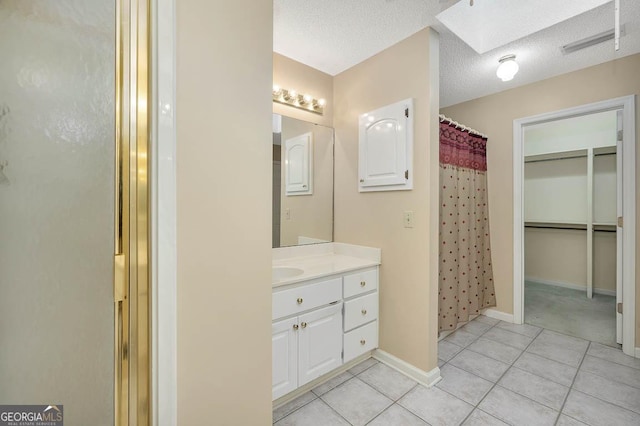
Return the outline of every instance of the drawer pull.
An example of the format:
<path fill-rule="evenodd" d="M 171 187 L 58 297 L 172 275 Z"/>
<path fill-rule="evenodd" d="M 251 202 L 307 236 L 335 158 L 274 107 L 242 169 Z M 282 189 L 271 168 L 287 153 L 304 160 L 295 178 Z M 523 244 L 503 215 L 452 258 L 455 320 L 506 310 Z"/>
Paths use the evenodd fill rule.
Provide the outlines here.
<path fill-rule="evenodd" d="M 366 341 L 367 340 L 364 339 L 360 340 L 360 344 L 363 345 L 367 344 L 366 343 Z"/>
<path fill-rule="evenodd" d="M 366 315 L 367 314 L 367 310 L 366 309 L 362 309 L 361 313 L 363 314 L 361 315 Z"/>
<path fill-rule="evenodd" d="M 298 330 L 299 326 L 298 324 L 294 324 L 293 327 L 294 330 Z"/>
<path fill-rule="evenodd" d="M 303 302 L 303 298 L 298 298 L 297 301 L 298 304 L 302 304 Z"/>
<path fill-rule="evenodd" d="M 307 327 L 307 323 L 305 322 L 303 322 L 300 324 L 303 329 Z"/>
<path fill-rule="evenodd" d="M 366 281 L 361 281 L 360 284 L 361 287 L 364 287 L 366 285 Z"/>

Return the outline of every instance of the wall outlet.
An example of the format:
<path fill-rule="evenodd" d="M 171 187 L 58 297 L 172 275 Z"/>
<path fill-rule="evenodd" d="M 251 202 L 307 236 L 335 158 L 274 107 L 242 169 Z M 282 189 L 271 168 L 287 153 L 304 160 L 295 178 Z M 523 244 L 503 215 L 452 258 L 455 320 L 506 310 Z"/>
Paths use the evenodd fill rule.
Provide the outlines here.
<path fill-rule="evenodd" d="M 414 224 L 414 212 L 412 211 L 405 211 L 403 215 L 403 220 L 405 229 L 406 228 L 413 228 Z"/>

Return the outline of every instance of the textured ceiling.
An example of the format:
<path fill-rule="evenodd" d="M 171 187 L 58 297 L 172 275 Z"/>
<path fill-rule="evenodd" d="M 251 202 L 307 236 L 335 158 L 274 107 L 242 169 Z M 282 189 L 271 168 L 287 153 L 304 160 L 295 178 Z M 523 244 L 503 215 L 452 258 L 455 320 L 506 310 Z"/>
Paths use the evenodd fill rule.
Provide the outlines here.
<path fill-rule="evenodd" d="M 337 74 L 370 57 L 427 26 L 431 26 L 440 33 L 440 103 L 443 107 L 601 63 L 640 52 L 640 0 L 621 0 L 621 21 L 625 30 L 619 52 L 614 52 L 612 40 L 565 56 L 561 51 L 561 46 L 613 28 L 614 22 L 613 2 L 609 3 L 483 54 L 479 54 L 462 41 L 434 17 L 457 2 L 457 0 L 274 0 L 274 51 L 332 75 Z M 502 82 L 495 75 L 499 57 L 515 53 L 521 70 L 511 82 Z M 492 32 L 491 22 L 486 24 L 486 32 Z M 529 4 L 532 0 L 510 0 Z M 475 5 L 489 0 L 475 0 Z"/>
<path fill-rule="evenodd" d="M 611 0 L 562 0 L 562 6 L 558 7 L 558 0 L 515 1 L 511 0 L 492 0 L 490 1 L 477 1 L 473 7 L 467 2 L 460 1 L 439 14 L 435 17 L 451 31 L 476 51 L 481 54 L 540 31 L 609 2 Z"/>

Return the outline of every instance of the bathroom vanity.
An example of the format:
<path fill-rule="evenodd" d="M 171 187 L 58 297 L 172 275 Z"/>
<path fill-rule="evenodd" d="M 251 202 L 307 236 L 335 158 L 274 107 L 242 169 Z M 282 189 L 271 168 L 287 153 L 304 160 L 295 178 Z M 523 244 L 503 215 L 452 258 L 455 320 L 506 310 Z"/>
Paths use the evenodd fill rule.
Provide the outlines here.
<path fill-rule="evenodd" d="M 273 373 L 272 379 L 273 401 L 331 372 L 352 360 L 378 347 L 378 287 L 381 250 L 373 248 L 337 243 L 321 244 L 273 249 L 272 361 Z"/>

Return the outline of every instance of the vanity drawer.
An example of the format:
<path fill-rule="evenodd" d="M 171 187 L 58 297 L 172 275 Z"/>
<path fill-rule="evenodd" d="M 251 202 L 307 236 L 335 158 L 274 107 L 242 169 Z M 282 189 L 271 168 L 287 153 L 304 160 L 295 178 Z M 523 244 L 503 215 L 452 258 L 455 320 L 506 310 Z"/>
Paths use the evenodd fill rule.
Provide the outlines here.
<path fill-rule="evenodd" d="M 344 346 L 343 344 L 344 357 L 343 362 L 347 362 L 369 351 L 378 347 L 378 325 L 377 320 L 368 324 L 344 334 Z"/>
<path fill-rule="evenodd" d="M 345 302 L 344 319 L 344 331 L 348 331 L 361 325 L 371 321 L 377 319 L 378 315 L 378 292 L 370 294 Z"/>
<path fill-rule="evenodd" d="M 350 297 L 368 292 L 378 288 L 378 272 L 377 268 L 367 270 L 358 272 L 344 276 L 344 297 L 345 299 Z"/>
<path fill-rule="evenodd" d="M 331 303 L 341 300 L 341 277 L 312 284 L 303 285 L 295 288 L 279 291 L 273 293 L 272 319 L 276 319 L 299 313 Z"/>

